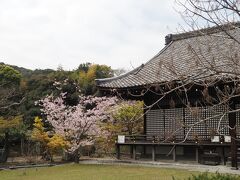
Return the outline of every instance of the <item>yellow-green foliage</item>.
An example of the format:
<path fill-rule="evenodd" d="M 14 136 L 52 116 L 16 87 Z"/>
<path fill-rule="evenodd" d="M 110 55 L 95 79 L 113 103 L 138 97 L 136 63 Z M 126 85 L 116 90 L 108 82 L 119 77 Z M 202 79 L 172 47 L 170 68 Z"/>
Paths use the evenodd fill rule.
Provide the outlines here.
<path fill-rule="evenodd" d="M 143 125 L 143 102 L 141 101 L 137 101 L 137 102 L 130 104 L 132 103 L 124 103 L 120 105 L 119 105 L 118 109 L 114 115 L 113 113 L 113 116 L 115 120 L 117 125 L 121 127 L 121 132 L 123 132 L 125 134 L 140 134 L 142 133 Z"/>
<path fill-rule="evenodd" d="M 32 137 L 33 140 L 43 143 L 45 146 L 50 140 L 50 139 L 47 132 L 45 132 L 44 123 L 43 125 L 42 119 L 38 118 L 40 117 L 35 117 L 34 123 L 33 126 L 34 126 L 31 137 Z"/>
<path fill-rule="evenodd" d="M 0 83 L 1 85 L 18 84 L 20 82 L 21 76 L 20 72 L 9 66 L 2 64 L 0 64 Z"/>
<path fill-rule="evenodd" d="M 20 127 L 21 123 L 22 125 L 22 116 L 19 115 L 19 116 L 10 117 L 6 119 L 7 118 L 1 117 L 0 118 L 0 133 L 3 133 L 10 130 L 11 129 L 17 128 Z"/>
<path fill-rule="evenodd" d="M 94 94 L 97 90 L 95 86 L 95 79 L 101 78 L 105 78 L 110 77 L 113 75 L 111 68 L 105 65 L 92 64 L 88 64 L 86 69 L 84 69 L 80 70 L 77 78 L 78 80 L 79 86 L 81 87 L 82 93 L 87 94 L 85 95 Z"/>
<path fill-rule="evenodd" d="M 54 134 L 50 139 L 47 145 L 52 152 L 54 152 L 58 150 L 59 148 L 63 149 L 61 148 L 67 148 L 69 143 L 60 135 L 56 134 Z"/>
<path fill-rule="evenodd" d="M 105 152 L 110 152 L 113 150 L 115 143 L 116 138 L 119 134 L 123 135 L 142 134 L 143 132 L 143 102 L 141 101 L 135 101 L 133 102 L 125 102 L 120 104 L 116 109 L 115 113 L 113 113 L 113 121 L 109 121 L 107 122 L 101 123 L 101 129 L 103 133 L 104 134 L 97 138 L 98 145 L 98 149 L 99 149 Z"/>
<path fill-rule="evenodd" d="M 36 117 L 34 121 L 33 127 L 34 126 L 31 137 L 32 137 L 33 140 L 40 142 L 43 146 L 51 155 L 58 150 L 63 149 L 68 147 L 68 141 L 63 138 L 64 137 L 58 134 L 53 134 L 51 137 L 47 131 L 45 131 L 44 125 L 42 121 L 43 120 L 38 117 Z"/>
<path fill-rule="evenodd" d="M 93 81 L 97 78 L 102 78 L 111 76 L 112 74 L 111 68 L 105 65 L 92 64 L 92 66 L 91 64 L 86 72 L 82 70 L 79 72 L 80 82 L 80 83 L 84 81 L 91 82 L 95 82 Z"/>

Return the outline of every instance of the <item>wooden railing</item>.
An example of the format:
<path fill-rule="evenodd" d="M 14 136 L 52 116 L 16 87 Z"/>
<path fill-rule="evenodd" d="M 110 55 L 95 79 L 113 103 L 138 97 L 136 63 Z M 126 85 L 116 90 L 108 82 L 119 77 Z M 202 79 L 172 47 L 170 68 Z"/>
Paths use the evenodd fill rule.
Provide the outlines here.
<path fill-rule="evenodd" d="M 188 137 L 184 142 L 184 138 L 183 136 L 175 138 L 176 137 L 167 137 L 156 135 L 123 135 L 125 136 L 124 143 L 182 143 L 211 143 L 211 138 L 210 136 L 206 136 Z M 224 143 L 224 139 L 223 136 L 220 136 L 219 142 L 216 143 Z"/>

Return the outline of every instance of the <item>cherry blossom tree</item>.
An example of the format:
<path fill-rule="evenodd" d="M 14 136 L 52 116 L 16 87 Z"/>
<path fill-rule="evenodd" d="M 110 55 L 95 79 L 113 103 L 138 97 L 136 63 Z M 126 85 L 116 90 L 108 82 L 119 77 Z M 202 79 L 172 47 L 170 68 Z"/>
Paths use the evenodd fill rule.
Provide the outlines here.
<path fill-rule="evenodd" d="M 108 119 L 111 113 L 109 111 L 118 101 L 116 97 L 104 97 L 84 96 L 80 96 L 80 102 L 75 106 L 69 106 L 65 104 L 64 100 L 66 96 L 66 93 L 62 93 L 59 97 L 48 96 L 43 99 L 39 101 L 39 105 L 42 107 L 41 111 L 46 115 L 46 119 L 52 126 L 55 133 L 63 136 L 68 141 L 70 145 L 66 152 L 73 156 L 75 161 L 78 161 L 79 157 L 78 151 L 80 147 L 93 144 L 95 139 L 94 137 L 98 135 L 100 131 L 99 122 Z"/>

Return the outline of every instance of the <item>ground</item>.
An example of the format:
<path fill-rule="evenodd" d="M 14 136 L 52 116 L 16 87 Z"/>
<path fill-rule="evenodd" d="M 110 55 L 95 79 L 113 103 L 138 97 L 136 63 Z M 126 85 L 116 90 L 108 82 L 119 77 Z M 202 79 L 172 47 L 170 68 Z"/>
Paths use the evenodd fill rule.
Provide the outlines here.
<path fill-rule="evenodd" d="M 170 180 L 174 176 L 176 180 L 186 179 L 193 174 L 198 174 L 201 172 L 208 172 L 213 173 L 217 172 L 225 174 L 234 174 L 240 178 L 240 170 L 233 170 L 231 167 L 222 165 L 214 166 L 206 165 L 202 165 L 195 162 L 169 162 L 145 160 L 130 160 L 132 159 L 117 160 L 113 158 L 82 158 L 79 164 L 64 164 L 60 161 L 54 163 L 59 165 L 51 167 L 34 167 L 27 169 L 4 170 L 0 171 L 0 180 L 56 180 L 73 180 L 77 179 L 86 180 L 90 179 L 99 180 L 116 180 L 120 179 L 129 180 L 133 179 L 140 180 L 146 180 L 150 179 L 159 180 Z M 9 159 L 9 162 L 4 164 L 0 164 L 0 169 L 8 169 L 8 167 L 16 168 L 20 165 L 30 165 L 23 159 L 16 158 L 12 159 Z M 47 166 L 44 162 L 36 162 L 36 166 Z"/>
<path fill-rule="evenodd" d="M 61 180 L 95 180 L 123 180 L 121 179 L 128 180 L 152 180 L 150 179 L 159 180 L 157 179 L 166 180 L 172 180 L 172 175 L 180 179 L 184 179 L 188 177 L 192 174 L 198 174 L 195 172 L 185 170 L 164 168 L 149 167 L 122 165 L 108 165 L 74 164 L 66 164 L 68 165 L 63 165 L 52 167 L 36 168 L 26 169 L 10 170 L 6 170 L 0 171 L 0 179 L 7 180 L 56 180 L 54 179 Z"/>
<path fill-rule="evenodd" d="M 125 165 L 129 165 L 147 167 L 167 168 L 174 169 L 178 169 L 192 171 L 205 172 L 209 172 L 213 173 L 218 172 L 224 174 L 232 174 L 240 176 L 240 171 L 239 169 L 237 170 L 228 165 L 229 166 L 223 165 L 215 165 L 217 166 L 210 165 L 206 165 L 200 164 L 195 161 L 184 161 L 186 162 L 181 161 L 181 162 L 166 161 L 160 160 L 162 161 L 141 160 L 137 160 L 127 159 L 119 160 L 106 158 L 100 159 L 102 158 L 92 158 L 90 159 L 85 159 L 80 161 L 80 164 L 106 164 Z"/>

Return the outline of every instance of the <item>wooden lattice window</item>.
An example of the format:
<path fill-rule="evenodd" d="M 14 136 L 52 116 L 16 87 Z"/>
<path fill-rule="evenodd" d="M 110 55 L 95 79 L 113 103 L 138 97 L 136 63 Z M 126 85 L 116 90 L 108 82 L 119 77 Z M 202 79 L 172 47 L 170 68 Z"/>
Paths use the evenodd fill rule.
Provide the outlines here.
<path fill-rule="evenodd" d="M 183 108 L 175 108 L 171 109 L 165 109 L 165 138 L 169 138 L 168 139 L 173 141 L 174 140 L 182 140 L 184 137 L 184 127 L 183 112 Z"/>
<path fill-rule="evenodd" d="M 176 141 L 183 140 L 186 135 L 188 140 L 210 140 L 211 135 L 218 135 L 217 131 L 219 126 L 219 131 L 220 135 L 229 135 L 228 120 L 228 106 L 224 105 L 220 105 L 216 106 L 199 107 L 183 108 L 162 109 L 150 110 L 146 115 L 146 127 L 147 125 L 146 133 L 147 135 L 158 136 L 162 140 L 167 138 L 171 141 L 172 140 L 178 140 Z M 240 138 L 240 113 L 237 113 L 237 137 Z M 240 107 L 240 103 L 238 106 Z"/>
<path fill-rule="evenodd" d="M 223 105 L 219 105 L 217 106 L 197 107 L 192 108 L 188 109 L 185 109 L 185 115 L 186 133 L 190 130 L 191 126 L 194 126 L 188 136 L 189 141 L 190 140 L 194 140 L 198 139 L 203 140 L 209 140 L 211 137 L 211 135 L 229 135 L 228 120 L 227 106 Z M 219 133 L 218 130 L 218 126 L 219 128 Z"/>
<path fill-rule="evenodd" d="M 187 136 L 187 139 L 190 140 L 194 140 L 205 139 L 206 131 L 206 124 L 204 120 L 203 122 L 204 116 L 204 108 L 200 107 L 193 107 L 191 108 L 185 108 L 185 136 Z"/>
<path fill-rule="evenodd" d="M 206 107 L 205 117 L 207 120 L 206 119 L 207 129 L 207 136 L 209 139 L 211 135 L 229 135 L 228 120 L 228 115 L 227 111 L 228 109 L 226 105 L 217 105 L 219 106 Z"/>
<path fill-rule="evenodd" d="M 164 113 L 162 109 L 158 109 L 156 110 L 149 110 L 146 115 L 146 134 L 152 136 L 150 135 L 158 136 L 163 139 L 164 135 Z"/>
<path fill-rule="evenodd" d="M 236 112 L 236 134 L 237 138 L 240 138 L 240 112 Z M 240 104 L 236 104 L 236 109 L 240 109 Z"/>

